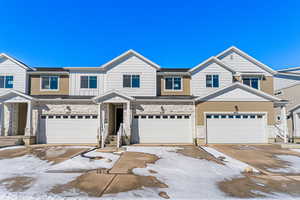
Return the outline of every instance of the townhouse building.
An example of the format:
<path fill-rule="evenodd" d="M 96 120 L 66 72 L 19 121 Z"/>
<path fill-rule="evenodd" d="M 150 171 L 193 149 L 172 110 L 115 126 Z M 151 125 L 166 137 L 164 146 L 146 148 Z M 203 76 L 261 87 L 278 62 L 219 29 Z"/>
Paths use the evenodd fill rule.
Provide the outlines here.
<path fill-rule="evenodd" d="M 280 127 L 277 127 L 276 108 L 284 119 L 286 115 L 286 101 L 274 95 L 274 77 L 277 72 L 239 49 L 235 47 L 230 47 L 217 55 L 207 59 L 194 67 L 181 69 L 175 68 L 163 68 L 135 51 L 130 50 L 98 67 L 33 68 L 5 54 L 1 54 L 0 66 L 1 138 L 19 136 L 28 144 L 96 144 L 101 146 L 114 145 L 118 146 L 138 143 L 143 144 L 197 144 L 230 143 L 273 143 L 277 137 L 284 137 L 287 132 L 286 120 L 280 121 Z"/>

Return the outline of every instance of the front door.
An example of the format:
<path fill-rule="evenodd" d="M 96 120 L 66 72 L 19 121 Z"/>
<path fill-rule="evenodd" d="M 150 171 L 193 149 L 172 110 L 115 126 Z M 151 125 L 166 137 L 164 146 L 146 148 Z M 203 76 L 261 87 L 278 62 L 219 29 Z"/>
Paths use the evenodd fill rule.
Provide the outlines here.
<path fill-rule="evenodd" d="M 117 133 L 120 127 L 120 124 L 123 123 L 123 108 L 116 108 L 116 131 L 115 129 L 116 133 Z"/>

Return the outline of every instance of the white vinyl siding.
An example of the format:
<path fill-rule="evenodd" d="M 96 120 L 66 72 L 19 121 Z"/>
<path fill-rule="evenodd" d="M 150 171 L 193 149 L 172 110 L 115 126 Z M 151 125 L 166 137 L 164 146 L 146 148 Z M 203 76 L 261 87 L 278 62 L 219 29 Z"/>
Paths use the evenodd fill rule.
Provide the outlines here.
<path fill-rule="evenodd" d="M 130 56 L 114 65 L 107 71 L 106 78 L 106 91 L 113 90 L 117 90 L 127 95 L 134 96 L 156 96 L 156 69 L 136 56 Z M 140 75 L 140 88 L 123 88 L 123 75 L 127 74 Z"/>
<path fill-rule="evenodd" d="M 229 71 L 218 64 L 214 62 L 210 62 L 210 63 L 205 66 L 205 67 L 195 71 L 192 75 L 191 83 L 192 95 L 197 96 L 203 96 L 209 93 L 232 84 L 233 80 L 233 77 L 232 72 Z M 219 75 L 219 87 L 217 88 L 207 88 L 206 85 L 206 75 Z"/>
<path fill-rule="evenodd" d="M 74 95 L 91 96 L 96 96 L 100 95 L 104 93 L 104 73 L 102 72 L 97 72 L 79 71 L 71 70 L 70 73 L 70 95 Z M 81 88 L 81 76 L 96 76 L 97 78 L 97 88 Z"/>
<path fill-rule="evenodd" d="M 227 64 L 233 69 L 238 72 L 257 72 L 262 73 L 266 75 L 272 75 L 254 63 L 245 58 L 234 52 L 231 52 L 218 59 L 222 60 L 225 64 Z"/>
<path fill-rule="evenodd" d="M 26 77 L 27 77 L 25 69 L 13 62 L 9 60 L 4 58 L 0 58 L 0 76 L 13 76 L 13 87 L 12 89 L 17 90 L 21 92 L 26 93 L 27 91 L 27 82 Z M 10 89 L 0 88 L 0 93 L 4 92 Z"/>
<path fill-rule="evenodd" d="M 300 82 L 300 77 L 294 76 L 279 75 L 275 75 L 274 78 L 274 90 L 278 90 L 284 88 L 292 86 L 296 84 L 299 84 Z"/>

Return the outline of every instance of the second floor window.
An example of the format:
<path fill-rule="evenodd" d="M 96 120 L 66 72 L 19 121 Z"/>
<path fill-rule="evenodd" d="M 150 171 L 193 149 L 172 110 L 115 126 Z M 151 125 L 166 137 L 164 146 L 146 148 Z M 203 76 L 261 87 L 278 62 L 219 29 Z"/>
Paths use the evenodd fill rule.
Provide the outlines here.
<path fill-rule="evenodd" d="M 0 88 L 13 88 L 13 76 L 0 76 Z"/>
<path fill-rule="evenodd" d="M 166 77 L 165 80 L 165 89 L 168 90 L 180 90 L 182 89 L 182 85 L 181 81 L 182 81 L 181 77 Z"/>
<path fill-rule="evenodd" d="M 244 77 L 242 78 L 243 84 L 244 84 L 256 89 L 259 89 L 259 79 L 260 81 L 259 77 Z"/>
<path fill-rule="evenodd" d="M 219 75 L 206 75 L 206 87 L 209 88 L 218 88 L 219 86 Z"/>
<path fill-rule="evenodd" d="M 123 75 L 123 87 L 126 88 L 139 88 L 140 86 L 140 75 Z"/>
<path fill-rule="evenodd" d="M 97 88 L 97 76 L 81 76 L 81 78 L 80 87 L 86 89 L 93 89 Z"/>
<path fill-rule="evenodd" d="M 42 76 L 41 79 L 41 89 L 44 90 L 58 90 L 58 76 Z"/>

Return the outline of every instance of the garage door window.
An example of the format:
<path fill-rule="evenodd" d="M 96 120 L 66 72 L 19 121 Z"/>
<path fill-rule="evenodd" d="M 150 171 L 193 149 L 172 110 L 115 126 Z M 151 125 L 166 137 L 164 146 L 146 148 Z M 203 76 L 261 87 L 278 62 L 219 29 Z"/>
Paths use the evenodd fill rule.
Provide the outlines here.
<path fill-rule="evenodd" d="M 228 115 L 224 114 L 220 115 L 215 115 L 216 114 L 212 115 L 206 115 L 206 118 L 209 119 L 234 119 L 232 118 L 239 119 L 257 119 L 255 118 L 259 119 L 263 118 L 263 115 Z"/>

